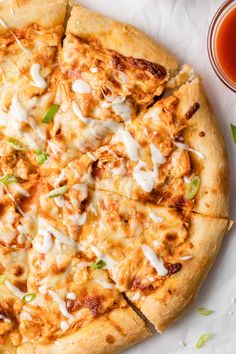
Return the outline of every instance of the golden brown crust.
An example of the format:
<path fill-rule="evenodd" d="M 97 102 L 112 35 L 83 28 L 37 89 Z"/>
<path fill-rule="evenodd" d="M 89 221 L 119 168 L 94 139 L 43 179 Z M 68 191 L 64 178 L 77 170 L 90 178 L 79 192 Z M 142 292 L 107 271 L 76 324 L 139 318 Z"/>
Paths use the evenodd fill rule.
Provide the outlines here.
<path fill-rule="evenodd" d="M 161 65 L 168 69 L 176 70 L 178 66 L 176 58 L 158 44 L 148 37 L 141 31 L 135 28 L 130 25 L 119 22 L 94 12 L 87 9 L 79 5 L 73 7 L 67 27 L 67 34 L 68 32 L 83 38 L 87 38 L 91 36 L 96 39 L 106 48 L 115 50 L 122 54 L 122 55 L 135 57 L 144 59 Z"/>
<path fill-rule="evenodd" d="M 64 337 L 58 341 L 60 343 L 43 346 L 32 343 L 27 343 L 19 347 L 16 354 L 49 354 L 53 353 L 76 354 L 96 354 L 117 353 L 151 335 L 150 331 L 145 326 L 142 320 L 131 308 L 127 307 L 127 308 L 114 310 L 108 314 L 101 317 L 95 320 L 87 326 L 82 328 L 74 334 Z"/>
<path fill-rule="evenodd" d="M 206 277 L 218 253 L 224 235 L 228 227 L 228 219 L 211 218 L 193 214 L 190 230 L 190 239 L 194 246 L 192 251 L 193 257 L 191 260 L 185 261 L 181 271 L 167 280 L 162 288 L 153 295 L 146 298 L 141 307 L 141 310 L 144 314 L 155 326 L 158 331 L 162 332 L 182 315 L 187 308 L 192 304 L 198 294 L 198 290 Z"/>
<path fill-rule="evenodd" d="M 228 217 L 229 213 L 229 175 L 227 154 L 225 144 L 221 133 L 218 127 L 211 107 L 206 97 L 205 91 L 199 77 L 197 77 L 190 83 L 184 85 L 176 92 L 176 96 L 180 98 L 180 103 L 178 108 L 181 113 L 185 113 L 189 107 L 197 103 L 200 107 L 189 121 L 188 127 L 183 134 L 185 142 L 192 148 L 204 154 L 205 158 L 204 160 L 197 158 L 195 154 L 192 154 L 193 162 L 193 168 L 200 177 L 201 181 L 201 185 L 196 197 L 194 211 L 204 215 L 215 217 Z"/>
<path fill-rule="evenodd" d="M 36 0 L 19 0 L 15 1 L 9 0 L 5 0 L 0 3 L 0 18 L 5 22 L 8 27 L 12 28 L 23 28 L 28 26 L 34 23 L 47 27 L 52 27 L 61 24 L 63 24 L 66 12 L 66 8 L 67 0 L 44 0 L 40 1 Z M 7 31 L 7 29 L 0 25 L 0 33 L 3 33 Z"/>

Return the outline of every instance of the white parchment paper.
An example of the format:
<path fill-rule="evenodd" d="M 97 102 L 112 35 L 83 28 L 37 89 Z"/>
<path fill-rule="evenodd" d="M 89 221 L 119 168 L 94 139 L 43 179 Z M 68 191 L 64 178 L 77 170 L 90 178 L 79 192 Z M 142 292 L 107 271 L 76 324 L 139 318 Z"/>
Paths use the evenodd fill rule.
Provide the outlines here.
<path fill-rule="evenodd" d="M 79 0 L 81 4 L 122 21 L 130 23 L 140 28 L 171 50 L 182 62 L 191 64 L 202 77 L 210 100 L 213 105 L 216 116 L 222 130 L 227 144 L 231 173 L 231 217 L 236 219 L 236 146 L 233 142 L 230 129 L 230 122 L 236 124 L 236 94 L 230 91 L 215 75 L 208 59 L 207 50 L 207 33 L 210 22 L 217 8 L 222 4 L 223 0 Z M 236 354 L 236 302 L 232 302 L 236 295 L 236 228 L 234 227 L 226 237 L 222 248 L 214 267 L 200 293 L 196 304 L 181 320 L 162 335 L 156 335 L 126 351 L 126 354 L 174 354 L 178 353 L 190 354 L 198 352 L 204 354 Z M 208 331 L 211 335 L 210 340 L 199 350 L 195 349 L 195 345 L 200 335 Z M 214 314 L 208 317 L 200 316 L 196 310 L 200 305 L 215 310 Z M 180 341 L 186 342 L 186 347 L 181 347 Z"/>

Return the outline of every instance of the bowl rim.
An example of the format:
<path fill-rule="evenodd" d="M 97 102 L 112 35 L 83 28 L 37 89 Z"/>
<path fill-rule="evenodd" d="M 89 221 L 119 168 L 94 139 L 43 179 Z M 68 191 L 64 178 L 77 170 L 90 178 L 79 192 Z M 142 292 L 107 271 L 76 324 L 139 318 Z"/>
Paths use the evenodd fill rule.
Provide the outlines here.
<path fill-rule="evenodd" d="M 227 13 L 227 8 L 229 8 L 233 3 L 233 5 L 230 10 L 231 12 L 232 8 L 236 7 L 236 0 L 226 0 L 218 9 L 215 13 L 211 21 L 208 32 L 207 41 L 207 46 L 208 56 L 213 69 L 216 74 L 221 81 L 222 82 L 230 89 L 234 92 L 236 92 L 236 83 L 232 83 L 223 72 L 223 71 L 219 66 L 215 58 L 215 54 L 213 41 L 215 33 L 216 28 L 217 30 L 218 21 L 223 12 L 226 11 L 225 15 L 223 16 L 222 17 L 221 22 Z"/>

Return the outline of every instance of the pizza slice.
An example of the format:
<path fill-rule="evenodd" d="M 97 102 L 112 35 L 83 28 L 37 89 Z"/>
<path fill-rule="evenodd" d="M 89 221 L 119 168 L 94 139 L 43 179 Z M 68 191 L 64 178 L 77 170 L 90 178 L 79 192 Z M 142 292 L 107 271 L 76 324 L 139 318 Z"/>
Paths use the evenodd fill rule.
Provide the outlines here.
<path fill-rule="evenodd" d="M 228 219 L 212 218 L 193 213 L 188 216 L 176 209 L 157 206 L 153 204 L 139 202 L 122 197 L 117 194 L 103 191 L 96 191 L 89 202 L 86 211 L 87 222 L 81 229 L 79 240 L 79 244 L 85 251 L 86 255 L 90 257 L 94 254 L 104 269 L 108 269 L 111 277 L 119 290 L 129 298 L 155 326 L 160 333 L 174 321 L 186 310 L 196 297 L 199 288 L 206 276 L 218 252 L 224 234 L 228 227 Z"/>
<path fill-rule="evenodd" d="M 160 100 L 149 109 L 138 116 L 136 120 L 117 130 L 109 144 L 98 149 L 93 153 L 98 160 L 93 165 L 93 176 L 96 182 L 96 188 L 100 190 L 113 191 L 129 198 L 150 201 L 160 205 L 175 207 L 188 211 L 193 210 L 208 216 L 228 217 L 228 177 L 227 159 L 223 140 L 213 120 L 212 114 L 204 94 L 200 79 L 198 77 L 183 85 L 169 96 Z"/>
<path fill-rule="evenodd" d="M 167 84 L 168 80 L 177 70 L 177 61 L 163 49 L 155 46 L 151 40 L 147 39 L 145 43 L 146 54 L 142 55 L 144 51 L 139 51 L 137 46 L 138 36 L 145 36 L 133 28 L 119 24 L 111 20 L 105 27 L 112 29 L 105 43 L 102 34 L 104 29 L 102 25 L 104 18 L 78 5 L 73 7 L 67 26 L 66 35 L 63 44 L 63 48 L 60 58 L 60 68 L 62 72 L 62 77 L 57 92 L 56 103 L 61 106 L 50 127 L 50 143 L 57 151 L 56 164 L 61 163 L 65 165 L 68 161 L 107 144 L 115 132 L 127 122 L 135 119 L 138 112 L 154 102 L 162 93 Z M 130 41 L 133 41 L 133 45 L 122 48 L 122 37 L 117 43 L 115 38 L 117 31 L 124 34 L 126 41 L 130 36 Z M 86 32 L 85 22 L 91 31 L 91 35 Z"/>
<path fill-rule="evenodd" d="M 86 205 L 87 191 L 84 184 L 79 184 L 72 172 L 75 164 L 64 170 L 61 180 L 61 186 L 52 190 L 50 186 L 50 178 L 45 178 L 40 190 L 37 234 L 33 240 L 31 249 L 29 253 L 29 273 L 27 285 L 29 298 L 22 310 L 20 316 L 20 333 L 24 340 L 17 352 L 22 353 L 27 353 L 33 350 L 37 353 L 65 352 L 69 353 L 76 350 L 77 353 L 100 353 L 116 352 L 143 339 L 150 334 L 144 323 L 125 301 L 106 270 L 98 263 L 94 253 L 90 256 L 78 242 L 82 225 L 86 226 Z M 94 335 L 91 342 L 90 335 Z"/>

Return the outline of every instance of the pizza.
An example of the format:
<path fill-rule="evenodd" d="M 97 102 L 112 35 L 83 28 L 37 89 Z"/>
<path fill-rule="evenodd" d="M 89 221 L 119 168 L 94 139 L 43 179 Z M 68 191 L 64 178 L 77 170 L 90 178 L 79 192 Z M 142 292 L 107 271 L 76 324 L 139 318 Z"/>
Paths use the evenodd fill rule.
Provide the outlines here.
<path fill-rule="evenodd" d="M 229 192 L 229 178 L 226 148 L 200 78 L 189 65 L 180 65 L 175 57 L 140 31 L 129 25 L 123 24 L 93 12 L 77 4 L 68 4 L 66 0 L 3 0 L 0 4 L 0 228 L 0 353 L 47 353 L 94 354 L 117 353 L 151 335 L 154 327 L 161 333 L 184 313 L 193 302 L 217 255 L 224 235 L 230 227 L 228 206 Z"/>

